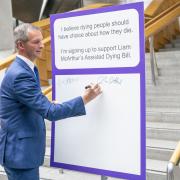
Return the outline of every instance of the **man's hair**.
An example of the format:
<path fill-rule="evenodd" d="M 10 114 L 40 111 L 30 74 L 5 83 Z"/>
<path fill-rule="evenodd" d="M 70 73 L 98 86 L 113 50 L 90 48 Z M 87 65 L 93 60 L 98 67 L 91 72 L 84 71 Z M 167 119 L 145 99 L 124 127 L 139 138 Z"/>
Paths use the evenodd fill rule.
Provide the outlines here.
<path fill-rule="evenodd" d="M 17 48 L 17 44 L 19 41 L 23 41 L 24 42 L 28 41 L 28 32 L 30 31 L 37 30 L 41 31 L 39 27 L 33 26 L 32 24 L 26 23 L 22 23 L 24 24 L 21 24 L 14 29 L 14 40 L 16 48 Z"/>

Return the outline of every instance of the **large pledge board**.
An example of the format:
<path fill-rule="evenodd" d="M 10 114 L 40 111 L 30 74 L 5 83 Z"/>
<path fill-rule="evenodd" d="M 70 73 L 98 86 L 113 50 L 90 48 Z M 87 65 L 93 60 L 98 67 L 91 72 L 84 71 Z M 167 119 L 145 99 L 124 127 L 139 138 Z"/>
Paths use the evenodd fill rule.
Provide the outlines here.
<path fill-rule="evenodd" d="M 55 122 L 52 126 L 51 162 L 51 166 L 108 176 L 137 180 L 145 180 L 145 76 L 144 53 L 144 20 L 143 3 L 129 4 L 76 12 L 52 15 L 51 20 L 52 51 L 53 65 L 53 98 L 61 102 L 65 101 L 82 94 L 85 86 L 91 83 L 99 83 L 103 89 L 103 93 L 97 98 L 86 106 L 86 116 L 75 117 Z"/>

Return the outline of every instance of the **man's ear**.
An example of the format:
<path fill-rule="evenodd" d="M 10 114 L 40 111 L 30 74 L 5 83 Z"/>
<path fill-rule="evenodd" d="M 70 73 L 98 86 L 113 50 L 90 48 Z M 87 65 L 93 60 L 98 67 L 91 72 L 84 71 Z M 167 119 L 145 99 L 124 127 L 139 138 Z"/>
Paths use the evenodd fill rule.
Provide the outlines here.
<path fill-rule="evenodd" d="M 17 44 L 17 48 L 20 50 L 24 50 L 24 43 L 22 41 L 18 41 Z"/>

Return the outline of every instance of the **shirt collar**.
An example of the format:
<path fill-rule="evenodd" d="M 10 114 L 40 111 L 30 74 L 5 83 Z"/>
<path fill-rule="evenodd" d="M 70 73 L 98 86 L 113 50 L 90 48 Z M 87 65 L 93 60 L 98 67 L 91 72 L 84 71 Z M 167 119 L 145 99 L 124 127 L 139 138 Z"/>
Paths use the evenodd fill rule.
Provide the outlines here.
<path fill-rule="evenodd" d="M 26 63 L 32 70 L 34 73 L 34 66 L 35 66 L 33 62 L 27 58 L 23 56 L 18 54 L 17 57 L 18 57 Z"/>

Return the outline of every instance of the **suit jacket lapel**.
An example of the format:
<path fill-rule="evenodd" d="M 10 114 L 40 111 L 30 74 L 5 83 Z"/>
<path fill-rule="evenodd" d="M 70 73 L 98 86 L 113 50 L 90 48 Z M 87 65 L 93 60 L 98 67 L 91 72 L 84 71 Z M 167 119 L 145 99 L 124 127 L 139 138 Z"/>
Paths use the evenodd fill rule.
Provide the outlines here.
<path fill-rule="evenodd" d="M 18 57 L 16 57 L 15 61 L 22 66 L 24 67 L 22 68 L 24 68 L 32 74 L 32 75 L 35 79 L 39 86 L 40 86 L 40 82 L 38 81 L 36 76 L 32 69 L 21 59 Z"/>

